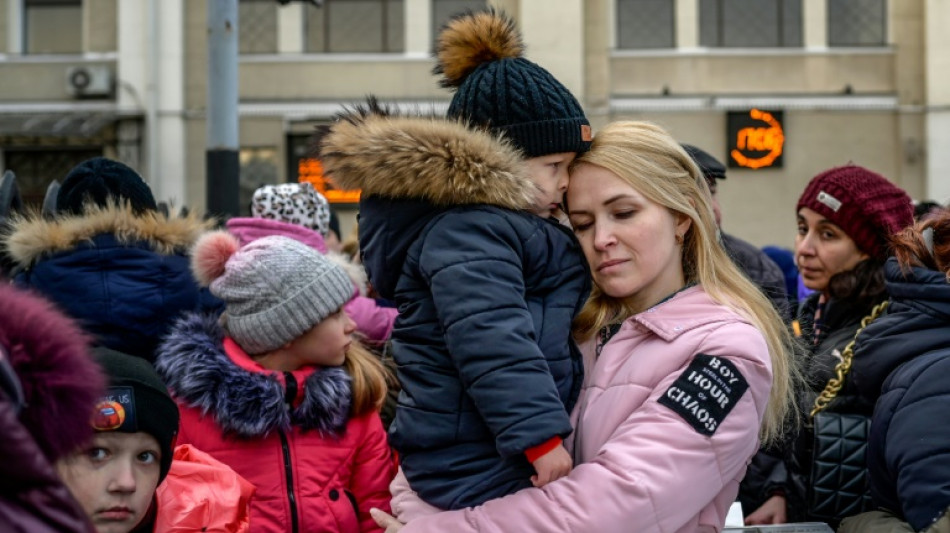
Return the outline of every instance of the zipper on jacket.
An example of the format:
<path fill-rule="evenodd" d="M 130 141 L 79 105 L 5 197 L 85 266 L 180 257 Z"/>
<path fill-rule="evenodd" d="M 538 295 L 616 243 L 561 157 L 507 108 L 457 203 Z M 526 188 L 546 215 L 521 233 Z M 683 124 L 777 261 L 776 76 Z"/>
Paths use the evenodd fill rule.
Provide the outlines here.
<path fill-rule="evenodd" d="M 292 532 L 297 533 L 299 529 L 296 500 L 293 485 L 293 476 L 292 467 L 289 444 L 286 435 L 282 429 L 278 429 L 278 433 L 280 437 L 283 455 L 285 472 L 286 484 L 290 508 Z"/>
<path fill-rule="evenodd" d="M 278 431 L 281 441 L 285 472 L 286 486 L 290 508 L 292 532 L 297 533 L 299 529 L 299 522 L 295 495 L 293 487 L 293 471 L 289 444 L 287 436 L 283 430 L 279 429 Z M 298 386 L 295 378 L 291 372 L 283 372 L 285 384 L 285 401 L 288 409 L 292 410 L 294 401 L 298 391 Z"/>

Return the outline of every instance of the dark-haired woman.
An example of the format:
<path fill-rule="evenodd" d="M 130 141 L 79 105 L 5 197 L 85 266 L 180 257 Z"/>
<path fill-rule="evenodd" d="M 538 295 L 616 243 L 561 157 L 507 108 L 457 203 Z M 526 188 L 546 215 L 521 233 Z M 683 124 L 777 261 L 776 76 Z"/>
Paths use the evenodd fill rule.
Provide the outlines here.
<path fill-rule="evenodd" d="M 883 267 L 888 255 L 888 237 L 913 223 L 912 201 L 905 192 L 878 174 L 857 165 L 848 165 L 827 170 L 813 178 L 798 201 L 796 209 L 798 229 L 795 251 L 796 262 L 806 287 L 815 291 L 805 302 L 799 314 L 803 342 L 807 352 L 803 367 L 805 385 L 799 397 L 799 404 L 805 424 L 790 448 L 785 483 L 776 483 L 770 498 L 746 518 L 747 525 L 819 520 L 810 514 L 805 503 L 809 485 L 811 427 L 808 423 L 816 399 L 835 374 L 835 369 L 847 344 L 853 340 L 863 318 L 887 298 L 884 282 Z M 854 387 L 852 380 L 846 380 L 844 386 L 825 411 L 845 411 L 871 415 L 876 397 L 867 401 Z M 855 368 L 862 362 L 855 360 Z"/>

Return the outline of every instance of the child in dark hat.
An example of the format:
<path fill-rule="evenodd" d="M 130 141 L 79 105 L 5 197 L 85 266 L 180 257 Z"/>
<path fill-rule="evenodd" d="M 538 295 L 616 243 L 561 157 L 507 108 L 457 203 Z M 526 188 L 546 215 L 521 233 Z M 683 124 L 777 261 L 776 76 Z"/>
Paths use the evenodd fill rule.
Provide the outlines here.
<path fill-rule="evenodd" d="M 523 57 L 522 39 L 512 20 L 496 11 L 470 13 L 451 21 L 438 37 L 438 68 L 444 86 L 456 89 L 446 119 L 395 117 L 373 102 L 338 121 L 324 138 L 320 157 L 326 172 L 341 188 L 360 188 L 360 243 L 363 263 L 379 295 L 398 304 L 399 313 L 392 333 L 393 349 L 403 390 L 389 437 L 410 485 L 427 503 L 446 510 L 471 506 L 532 486 L 541 486 L 568 473 L 573 464 L 561 441 L 572 432 L 569 414 L 577 399 L 583 375 L 582 355 L 570 337 L 572 319 L 588 297 L 591 281 L 580 247 L 570 230 L 554 220 L 568 182 L 568 167 L 578 153 L 590 150 L 590 125 L 575 97 L 545 69 Z"/>
<path fill-rule="evenodd" d="M 254 488 L 226 466 L 186 446 L 175 447 L 179 423 L 178 409 L 155 370 L 143 358 L 98 347 L 94 351 L 97 361 L 108 377 L 109 386 L 91 411 L 91 424 L 96 436 L 78 452 L 59 461 L 58 471 L 99 533 L 146 533 L 175 530 L 244 532 L 248 525 L 248 502 Z M 163 486 L 170 479 L 171 487 Z"/>
<path fill-rule="evenodd" d="M 153 502 L 156 489 L 168 473 L 171 464 L 175 438 L 178 431 L 178 411 L 152 366 L 143 359 L 105 349 L 97 349 L 97 360 L 109 378 L 109 387 L 91 411 L 91 423 L 96 432 L 94 438 L 80 451 L 61 460 L 57 466 L 61 476 L 100 533 L 110 532 L 123 533 L 135 530 L 143 522 L 154 522 L 155 507 Z"/>
<path fill-rule="evenodd" d="M 351 298 L 353 286 L 343 269 L 306 244 L 281 236 L 266 236 L 243 246 L 228 232 L 213 232 L 201 238 L 193 250 L 192 263 L 197 278 L 225 303 L 224 316 L 191 314 L 179 320 L 161 346 L 156 366 L 178 403 L 181 419 L 180 442 L 189 444 L 223 462 L 256 487 L 256 495 L 251 504 L 251 521 L 255 531 L 367 531 L 375 529 L 369 507 L 388 507 L 393 465 L 378 410 L 386 391 L 381 363 L 351 337 L 355 326 L 341 308 Z"/>
<path fill-rule="evenodd" d="M 84 329 L 94 337 L 96 343 L 126 353 L 140 354 L 150 361 L 154 358 L 154 349 L 174 318 L 182 312 L 215 308 L 221 304 L 196 285 L 188 266 L 187 250 L 210 225 L 196 216 L 170 217 L 157 211 L 155 201 L 148 186 L 136 172 L 122 163 L 103 158 L 94 158 L 78 165 L 66 176 L 57 198 L 57 216 L 51 220 L 38 215 L 15 219 L 3 245 L 14 263 L 15 283 L 39 292 L 56 303 L 70 316 L 81 321 Z"/>

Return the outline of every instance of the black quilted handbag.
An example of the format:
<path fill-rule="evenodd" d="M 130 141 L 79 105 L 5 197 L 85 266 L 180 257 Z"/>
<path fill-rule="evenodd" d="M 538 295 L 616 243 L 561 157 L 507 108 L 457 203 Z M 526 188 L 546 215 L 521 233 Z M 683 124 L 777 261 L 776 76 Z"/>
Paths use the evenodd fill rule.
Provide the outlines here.
<path fill-rule="evenodd" d="M 845 518 L 873 509 L 868 486 L 868 472 L 866 460 L 867 442 L 870 425 L 870 417 L 864 415 L 823 411 L 838 394 L 851 368 L 855 339 L 851 340 L 842 353 L 842 360 L 835 368 L 835 375 L 817 399 L 811 412 L 813 432 L 812 455 L 807 500 L 809 518 L 823 520 L 834 524 Z M 874 308 L 871 314 L 861 320 L 861 326 L 855 334 L 856 339 L 866 326 L 883 313 L 888 304 L 886 300 Z"/>
<path fill-rule="evenodd" d="M 833 522 L 873 509 L 868 487 L 868 471 L 866 461 L 867 439 L 871 419 L 865 415 L 819 412 L 813 419 L 813 451 L 808 499 L 809 513 L 812 518 Z"/>

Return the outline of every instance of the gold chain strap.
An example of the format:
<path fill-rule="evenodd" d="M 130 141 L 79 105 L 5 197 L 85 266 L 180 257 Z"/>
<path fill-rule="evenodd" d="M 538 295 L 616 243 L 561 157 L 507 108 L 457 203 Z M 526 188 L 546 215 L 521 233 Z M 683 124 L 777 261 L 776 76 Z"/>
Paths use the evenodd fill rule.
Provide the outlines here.
<path fill-rule="evenodd" d="M 862 318 L 859 329 L 856 332 L 854 338 L 844 349 L 842 353 L 842 361 L 837 364 L 834 370 L 836 375 L 830 379 L 821 394 L 816 398 L 814 406 L 810 414 L 813 419 L 815 415 L 826 408 L 838 394 L 844 383 L 845 379 L 851 368 L 853 356 L 853 349 L 856 342 L 857 338 L 869 324 L 881 315 L 888 305 L 890 301 L 886 300 L 873 308 L 871 314 Z"/>

